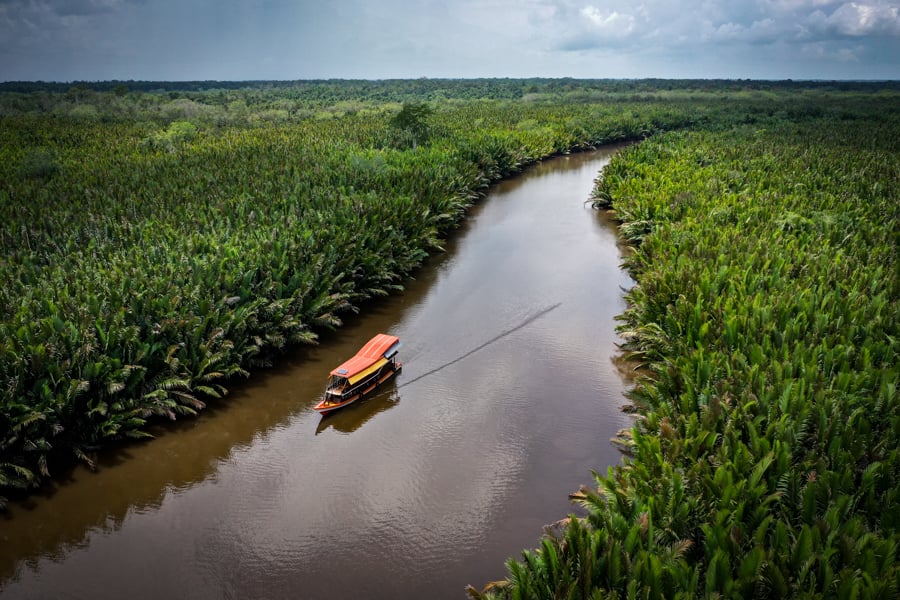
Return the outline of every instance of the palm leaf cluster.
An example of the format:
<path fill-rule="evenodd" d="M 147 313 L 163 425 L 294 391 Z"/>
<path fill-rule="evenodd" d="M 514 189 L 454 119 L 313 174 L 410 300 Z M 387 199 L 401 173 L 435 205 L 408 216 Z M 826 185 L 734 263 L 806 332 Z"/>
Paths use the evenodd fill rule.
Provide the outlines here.
<path fill-rule="evenodd" d="M 49 474 L 55 461 L 75 458 L 90 462 L 91 452 L 109 440 L 145 436 L 148 420 L 196 414 L 209 401 L 225 394 L 228 380 L 263 365 L 289 344 L 315 343 L 318 331 L 340 325 L 342 312 L 357 309 L 365 299 L 400 290 L 403 277 L 422 262 L 490 183 L 550 154 L 617 138 L 637 137 L 648 127 L 677 127 L 689 119 L 686 108 L 644 103 L 621 118 L 608 106 L 478 102 L 443 106 L 427 115 L 431 143 L 412 149 L 393 146 L 396 136 L 388 113 L 356 114 L 267 126 L 157 124 L 152 120 L 66 118 L 28 114 L 0 117 L 0 429 L 0 489 L 33 485 Z"/>
<path fill-rule="evenodd" d="M 897 598 L 900 589 L 900 397 L 896 391 L 900 369 L 900 237 L 900 106 L 894 100 L 859 105 L 851 113 L 780 115 L 746 124 L 659 135 L 616 155 L 595 187 L 597 202 L 613 208 L 623 234 L 636 248 L 626 261 L 636 280 L 620 328 L 626 350 L 643 366 L 641 379 L 629 396 L 639 417 L 630 435 L 628 460 L 573 496 L 588 512 L 549 529 L 539 548 L 509 562 L 509 578 L 471 595 L 508 598 Z"/>

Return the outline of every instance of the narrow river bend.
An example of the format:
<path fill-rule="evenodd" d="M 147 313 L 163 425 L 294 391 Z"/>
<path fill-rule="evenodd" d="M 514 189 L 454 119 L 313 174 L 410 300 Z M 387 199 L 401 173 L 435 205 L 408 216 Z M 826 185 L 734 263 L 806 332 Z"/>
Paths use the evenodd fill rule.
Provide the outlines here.
<path fill-rule="evenodd" d="M 315 348 L 299 350 L 269 373 L 260 373 L 198 419 L 174 425 L 158 438 L 107 454 L 96 474 L 76 469 L 54 490 L 12 506 L 0 519 L 0 599 L 225 598 L 464 598 L 465 584 L 481 585 L 505 576 L 504 560 L 538 544 L 542 527 L 573 511 L 566 495 L 621 458 L 608 440 L 631 421 L 620 410 L 625 384 L 615 364 L 615 315 L 625 309 L 621 291 L 633 283 L 619 267 L 621 257 L 613 224 L 584 204 L 596 176 L 615 148 L 549 160 L 495 187 L 448 244 L 447 252 L 432 258 L 401 295 L 377 301 Z M 330 370 L 379 331 L 401 336 L 403 372 L 380 395 L 324 419 L 311 410 Z"/>

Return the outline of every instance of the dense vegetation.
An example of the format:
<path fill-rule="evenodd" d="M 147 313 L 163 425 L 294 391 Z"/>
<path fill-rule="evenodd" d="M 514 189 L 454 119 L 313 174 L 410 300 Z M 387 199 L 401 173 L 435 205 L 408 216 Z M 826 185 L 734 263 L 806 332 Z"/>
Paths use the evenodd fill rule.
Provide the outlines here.
<path fill-rule="evenodd" d="M 130 81 L 69 86 L 6 84 L 0 107 L 0 492 L 35 486 L 59 465 L 90 458 L 105 442 L 144 435 L 149 421 L 193 414 L 224 393 L 229 380 L 266 364 L 291 343 L 310 343 L 370 297 L 392 292 L 454 226 L 489 183 L 544 157 L 622 139 L 647 139 L 615 158 L 596 187 L 596 205 L 614 210 L 634 251 L 626 261 L 637 282 L 621 325 L 627 349 L 645 365 L 631 397 L 638 420 L 627 442 L 631 458 L 575 495 L 586 511 L 563 521 L 485 594 L 511 598 L 652 597 L 895 597 L 900 588 L 898 464 L 898 182 L 900 178 L 900 102 L 895 85 L 751 82 L 582 82 L 570 80 L 420 81 L 405 82 L 319 82 L 141 87 Z"/>
<path fill-rule="evenodd" d="M 361 80 L 336 79 L 332 80 L 216 81 L 77 81 L 73 83 L 33 81 L 17 81 L 0 82 L 0 92 L 31 94 L 38 92 L 56 94 L 82 91 L 113 92 L 120 96 L 132 92 L 152 92 L 181 93 L 235 91 L 255 93 L 262 92 L 269 97 L 293 98 L 307 101 L 328 99 L 332 101 L 365 99 L 381 101 L 464 99 L 518 99 L 535 94 L 560 96 L 578 92 L 596 95 L 659 93 L 680 90 L 694 94 L 700 92 L 740 92 L 748 90 L 830 92 L 900 90 L 900 81 L 871 82 L 861 81 L 784 81 L 701 79 L 581 79 L 563 78 L 497 79 L 493 78 L 449 79 L 420 78 L 415 79 Z"/>
<path fill-rule="evenodd" d="M 249 95 L 222 106 L 218 92 L 188 100 L 150 94 L 77 91 L 0 99 L 7 115 L 0 118 L 0 429 L 0 489 L 31 486 L 73 457 L 91 463 L 91 453 L 108 440 L 143 436 L 148 419 L 192 415 L 226 391 L 227 379 L 248 374 L 290 343 L 314 343 L 318 331 L 340 324 L 340 312 L 354 309 L 367 298 L 402 288 L 402 276 L 417 266 L 490 183 L 548 155 L 683 126 L 702 116 L 706 109 L 683 103 L 606 104 L 474 101 L 435 104 L 359 102 L 371 108 L 358 111 L 317 106 L 318 115 L 273 115 L 270 101 L 249 109 Z"/>
<path fill-rule="evenodd" d="M 551 527 L 538 549 L 508 563 L 509 580 L 490 585 L 483 596 L 509 598 L 897 598 L 900 593 L 900 396 L 897 392 L 900 345 L 900 103 L 886 96 L 879 102 L 862 103 L 840 114 L 775 115 L 750 125 L 723 122 L 693 131 L 658 135 L 615 156 L 595 188 L 596 205 L 614 210 L 624 236 L 635 248 L 626 263 L 638 283 L 628 294 L 630 307 L 620 319 L 626 349 L 644 364 L 644 373 L 631 395 L 638 418 L 627 443 L 631 458 L 573 496 L 587 511 Z"/>

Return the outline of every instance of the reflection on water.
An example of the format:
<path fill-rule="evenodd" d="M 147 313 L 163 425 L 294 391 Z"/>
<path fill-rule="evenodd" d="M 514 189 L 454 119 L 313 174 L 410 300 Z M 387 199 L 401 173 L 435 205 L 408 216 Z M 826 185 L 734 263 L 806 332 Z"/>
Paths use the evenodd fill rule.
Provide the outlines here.
<path fill-rule="evenodd" d="M 345 408 L 322 416 L 315 432 L 316 436 L 332 427 L 336 432 L 347 434 L 354 432 L 376 415 L 397 405 L 401 401 L 396 389 L 396 383 L 393 379 L 377 389 L 373 395 L 368 396 Z"/>
<path fill-rule="evenodd" d="M 494 188 L 488 200 L 475 207 L 444 253 L 429 260 L 402 295 L 375 301 L 315 347 L 297 350 L 273 369 L 238 386 L 225 402 L 210 407 L 198 420 L 180 422 L 156 439 L 107 452 L 95 474 L 77 467 L 44 493 L 16 505 L 0 519 L 0 598 L 95 598 L 398 597 L 461 598 L 465 586 L 504 577 L 504 559 L 536 544 L 543 526 L 572 511 L 566 495 L 620 458 L 607 440 L 630 421 L 620 412 L 624 382 L 615 363 L 615 315 L 623 310 L 622 290 L 632 283 L 620 269 L 614 226 L 584 204 L 596 175 L 611 151 L 554 158 Z M 374 396 L 324 418 L 311 409 L 323 391 L 328 372 L 379 331 L 401 336 L 403 371 Z"/>

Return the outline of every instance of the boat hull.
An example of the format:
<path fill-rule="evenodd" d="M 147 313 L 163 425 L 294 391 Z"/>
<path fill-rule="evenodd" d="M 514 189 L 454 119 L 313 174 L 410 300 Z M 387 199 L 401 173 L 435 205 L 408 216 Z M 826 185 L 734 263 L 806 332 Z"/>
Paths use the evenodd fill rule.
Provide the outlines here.
<path fill-rule="evenodd" d="M 339 396 L 328 394 L 313 407 L 316 412 L 325 415 L 350 405 L 362 399 L 373 392 L 380 386 L 398 374 L 402 368 L 402 363 L 387 363 L 385 370 L 381 370 L 372 377 L 360 383 Z"/>

